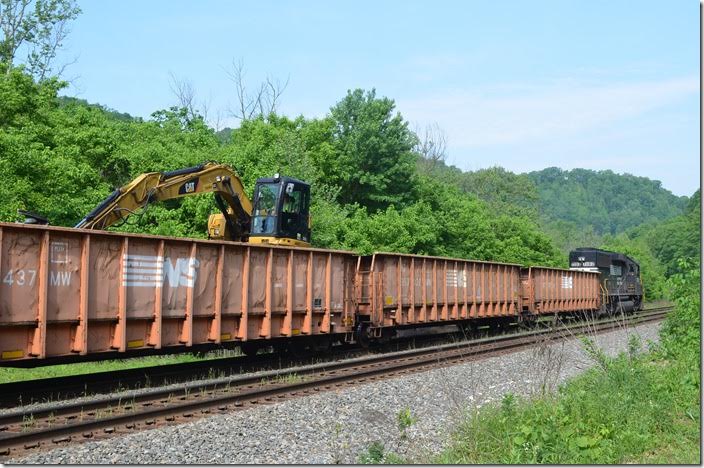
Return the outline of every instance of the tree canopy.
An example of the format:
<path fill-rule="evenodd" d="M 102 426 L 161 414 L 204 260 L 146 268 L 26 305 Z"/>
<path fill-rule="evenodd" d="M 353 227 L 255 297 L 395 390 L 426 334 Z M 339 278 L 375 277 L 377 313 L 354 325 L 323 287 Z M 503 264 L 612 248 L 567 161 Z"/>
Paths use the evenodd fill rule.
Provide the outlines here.
<path fill-rule="evenodd" d="M 368 92 L 358 89 L 350 92 L 338 103 L 332 107 L 330 114 L 332 151 L 321 154 L 316 161 L 325 177 L 332 183 L 341 187 L 340 200 L 342 204 L 357 203 L 373 212 L 379 209 L 384 209 L 391 205 L 398 206 L 409 201 L 408 195 L 412 187 L 415 159 L 411 151 L 416 142 L 416 135 L 408 129 L 408 125 L 398 113 L 392 114 L 395 106 L 393 100 L 386 98 L 377 98 L 374 90 Z"/>
<path fill-rule="evenodd" d="M 678 197 L 662 187 L 660 182 L 643 177 L 639 177 L 628 174 L 619 175 L 609 170 L 597 171 L 584 169 L 562 170 L 554 166 L 540 171 L 528 173 L 528 177 L 536 184 L 540 198 L 541 214 L 547 221 L 565 221 L 576 224 L 582 229 L 592 229 L 598 234 L 609 234 L 614 235 L 641 224 L 657 223 L 682 213 L 686 202 L 686 197 Z"/>
<path fill-rule="evenodd" d="M 378 250 L 562 267 L 566 265 L 567 246 L 605 246 L 631 255 L 642 264 L 650 296 L 663 294 L 664 275 L 676 271 L 677 257 L 698 255 L 699 197 L 696 193 L 682 215 L 684 202 L 647 179 L 590 171 L 549 169 L 540 174 L 515 174 L 498 167 L 469 172 L 447 165 L 436 155 L 419 152 L 418 138 L 388 98 L 376 96 L 375 91 L 351 90 L 323 118 L 288 117 L 275 114 L 242 120 L 238 128 L 216 133 L 200 115 L 180 106 L 156 111 L 146 120 L 95 104 L 58 95 L 64 83 L 54 78 L 38 80 L 18 66 L 0 78 L 0 178 L 11 183 L 0 186 L 0 221 L 15 221 L 18 208 L 38 212 L 56 225 L 72 226 L 114 189 L 144 172 L 174 170 L 214 160 L 236 168 L 250 196 L 257 178 L 278 173 L 308 181 L 312 187 L 313 245 L 369 253 Z M 200 195 L 154 205 L 129 219 L 127 224 L 110 229 L 177 236 L 206 237 L 207 216 L 217 210 L 210 195 Z M 625 213 L 632 208 L 646 224 L 636 226 L 636 219 Z M 617 200 L 627 185 L 629 200 Z M 565 189 L 566 177 L 576 179 Z M 645 194 L 635 195 L 642 186 Z"/>

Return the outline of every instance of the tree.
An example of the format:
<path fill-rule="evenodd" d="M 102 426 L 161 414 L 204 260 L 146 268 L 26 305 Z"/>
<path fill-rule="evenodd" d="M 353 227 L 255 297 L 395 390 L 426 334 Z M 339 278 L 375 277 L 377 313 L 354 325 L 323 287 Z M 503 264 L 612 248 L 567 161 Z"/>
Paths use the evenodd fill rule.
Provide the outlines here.
<path fill-rule="evenodd" d="M 413 151 L 420 155 L 418 168 L 421 172 L 427 174 L 431 173 L 437 168 L 445 164 L 447 156 L 447 136 L 437 123 L 427 125 L 424 129 L 416 128 L 415 133 L 418 138 Z"/>
<path fill-rule="evenodd" d="M 257 87 L 253 93 L 247 92 L 245 81 L 245 71 L 243 62 L 241 60 L 237 62 L 233 60 L 231 66 L 231 70 L 226 70 L 226 74 L 234 84 L 237 97 L 237 104 L 235 108 L 229 109 L 232 116 L 241 120 L 248 120 L 260 117 L 265 118 L 271 114 L 276 113 L 279 100 L 289 83 L 289 78 L 283 83 L 279 80 L 268 77 Z"/>
<path fill-rule="evenodd" d="M 38 80 L 42 80 L 48 77 L 52 69 L 52 62 L 69 32 L 68 23 L 79 15 L 82 10 L 71 0 L 0 0 L 0 31 L 3 35 L 0 39 L 0 65 L 6 74 L 14 67 L 18 52 L 23 47 L 28 47 L 28 54 L 25 63 L 30 73 Z"/>
<path fill-rule="evenodd" d="M 183 85 L 183 106 L 157 111 L 146 121 L 77 99 L 56 98 L 62 83 L 53 78 L 37 82 L 21 67 L 16 67 L 8 74 L 0 74 L 0 176 L 7 183 L 0 186 L 0 220 L 17 220 L 17 209 L 26 209 L 47 216 L 54 225 L 72 226 L 111 192 L 143 172 L 173 170 L 213 160 L 232 165 L 241 176 L 249 196 L 257 178 L 280 172 L 311 183 L 312 242 L 315 246 L 369 252 L 378 250 L 535 264 L 562 265 L 549 242 L 534 223 L 512 205 L 521 201 L 516 195 L 517 176 L 499 171 L 487 172 L 482 191 L 487 200 L 461 189 L 464 173 L 440 160 L 431 174 L 418 174 L 416 165 L 419 155 L 412 150 L 417 140 L 399 114 L 395 114 L 393 101 L 360 91 L 352 92 L 323 119 L 288 118 L 274 114 L 245 120 L 225 138 L 208 127 L 201 116 L 189 109 L 192 86 Z M 128 223 L 114 230 L 199 238 L 205 237 L 208 214 L 216 211 L 211 194 L 157 203 L 129 218 Z M 507 216 L 499 216 L 497 206 L 504 206 Z M 502 193 L 490 197 L 492 187 Z"/>
<path fill-rule="evenodd" d="M 340 200 L 342 204 L 358 203 L 371 212 L 385 209 L 391 205 L 401 205 L 409 202 L 415 168 L 415 157 L 412 150 L 418 140 L 399 113 L 393 114 L 395 105 L 393 100 L 386 98 L 377 98 L 374 90 L 366 93 L 360 89 L 348 92 L 346 97 L 331 109 L 331 117 L 334 123 L 332 130 L 333 156 L 315 161 L 330 182 L 341 187 Z"/>
<path fill-rule="evenodd" d="M 172 93 L 176 99 L 178 108 L 186 109 L 187 114 L 187 118 L 192 120 L 201 114 L 197 108 L 196 97 L 196 92 L 192 81 L 180 78 L 171 71 L 169 74 L 169 86 Z M 207 118 L 206 113 L 208 112 L 202 112 L 203 119 Z"/>
<path fill-rule="evenodd" d="M 553 167 L 527 174 L 537 187 L 541 202 L 541 213 L 548 221 L 561 220 L 573 222 L 586 228 L 592 228 L 598 234 L 617 234 L 644 223 L 655 224 L 682 213 L 687 197 L 678 197 L 662 187 L 660 182 L 627 174 L 616 174 L 610 170 L 598 171 L 583 169 L 576 169 L 566 171 Z"/>
<path fill-rule="evenodd" d="M 538 213 L 539 198 L 536 186 L 525 174 L 515 174 L 500 167 L 496 166 L 490 168 L 464 173 L 460 179 L 459 186 L 463 191 L 474 194 L 479 198 L 487 202 L 492 209 L 499 213 L 514 215 L 523 215 L 535 218 Z"/>
<path fill-rule="evenodd" d="M 642 234 L 655 256 L 664 266 L 668 276 L 681 272 L 679 259 L 685 259 L 692 261 L 698 261 L 701 256 L 701 197 L 700 190 L 697 190 L 690 199 L 685 209 L 685 213 L 661 224 L 655 225 Z"/>

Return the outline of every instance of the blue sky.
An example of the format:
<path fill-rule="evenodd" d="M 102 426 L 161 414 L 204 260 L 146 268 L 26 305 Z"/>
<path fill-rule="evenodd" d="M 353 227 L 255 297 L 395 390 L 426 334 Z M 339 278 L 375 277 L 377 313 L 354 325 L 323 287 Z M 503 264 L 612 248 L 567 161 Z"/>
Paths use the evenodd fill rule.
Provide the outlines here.
<path fill-rule="evenodd" d="M 517 173 L 548 167 L 606 169 L 662 180 L 663 186 L 678 195 L 691 195 L 699 186 L 699 2 L 693 0 L 631 1 L 622 0 L 600 1 L 377 1 L 190 1 L 78 0 L 83 12 L 75 22 L 58 62 L 76 60 L 63 75 L 73 83 L 66 93 L 146 118 L 154 111 L 176 103 L 169 86 L 170 73 L 193 84 L 201 101 L 208 102 L 211 123 L 220 115 L 220 126 L 235 126 L 237 121 L 227 114 L 236 101 L 234 86 L 225 73 L 234 59 L 244 62 L 247 82 L 254 87 L 267 76 L 289 81 L 279 110 L 289 116 L 321 117 L 352 88 L 377 89 L 377 94 L 394 99 L 401 114 L 416 128 L 436 123 L 448 136 L 448 163 L 469 171 L 497 164 Z"/>

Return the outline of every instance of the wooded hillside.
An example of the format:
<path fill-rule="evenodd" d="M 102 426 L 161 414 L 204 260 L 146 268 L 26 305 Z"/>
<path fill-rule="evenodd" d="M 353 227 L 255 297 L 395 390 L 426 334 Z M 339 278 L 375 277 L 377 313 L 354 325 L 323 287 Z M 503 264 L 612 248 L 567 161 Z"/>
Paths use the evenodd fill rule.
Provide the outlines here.
<path fill-rule="evenodd" d="M 687 216 L 682 214 L 686 200 L 674 197 L 652 180 L 625 175 L 581 170 L 566 172 L 553 168 L 537 173 L 517 175 L 498 167 L 468 173 L 445 165 L 442 157 L 430 152 L 428 139 L 422 140 L 395 109 L 394 101 L 367 90 L 350 90 L 323 119 L 291 118 L 273 113 L 243 120 L 236 130 L 217 133 L 196 113 L 177 107 L 156 111 L 146 120 L 80 100 L 58 96 L 64 84 L 54 78 L 38 81 L 18 67 L 0 77 L 0 170 L 0 177 L 7 182 L 0 187 L 0 221 L 16 221 L 18 208 L 44 214 L 53 225 L 72 226 L 110 193 L 143 172 L 172 170 L 214 160 L 236 168 L 250 194 L 256 179 L 280 172 L 312 183 L 313 244 L 318 247 L 345 249 L 366 253 L 379 250 L 565 267 L 568 247 L 583 245 L 614 245 L 630 252 L 653 272 L 652 284 L 662 284 L 662 273 L 674 271 L 675 256 L 698 253 L 698 231 L 690 220 L 698 201 L 692 201 Z M 175 236 L 206 237 L 207 216 L 216 210 L 211 196 L 205 195 L 155 204 L 115 229 Z M 627 233 L 641 219 L 646 227 Z M 652 229 L 669 216 L 670 220 L 659 230 Z M 676 246 L 666 240 L 678 238 Z M 681 225 L 689 226 L 683 235 Z"/>
<path fill-rule="evenodd" d="M 618 234 L 641 224 L 654 224 L 681 214 L 687 202 L 687 197 L 678 197 L 662 187 L 660 182 L 643 177 L 638 177 L 628 174 L 617 174 L 609 170 L 597 171 L 584 169 L 562 170 L 554 167 L 527 174 L 537 187 L 540 199 L 540 215 L 550 221 L 562 221 L 573 223 L 583 229 L 592 230 L 597 234 Z"/>

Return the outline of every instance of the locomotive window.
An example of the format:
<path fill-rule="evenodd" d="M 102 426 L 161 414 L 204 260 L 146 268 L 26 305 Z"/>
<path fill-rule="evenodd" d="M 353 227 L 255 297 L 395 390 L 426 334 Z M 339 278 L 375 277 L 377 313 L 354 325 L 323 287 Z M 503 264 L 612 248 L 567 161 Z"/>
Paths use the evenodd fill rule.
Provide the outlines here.
<path fill-rule="evenodd" d="M 616 265 L 612 264 L 611 266 L 610 264 L 610 275 L 613 276 L 621 276 L 622 274 L 622 268 L 620 265 Z"/>

